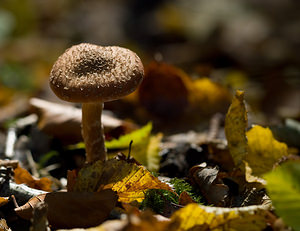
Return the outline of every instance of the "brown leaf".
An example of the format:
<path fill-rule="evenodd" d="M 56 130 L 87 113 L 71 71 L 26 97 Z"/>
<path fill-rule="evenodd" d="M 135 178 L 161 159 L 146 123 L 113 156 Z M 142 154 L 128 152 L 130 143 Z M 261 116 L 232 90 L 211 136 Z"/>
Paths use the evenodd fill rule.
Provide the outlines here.
<path fill-rule="evenodd" d="M 52 181 L 48 178 L 44 177 L 40 179 L 37 179 L 30 174 L 27 170 L 22 168 L 19 166 L 15 169 L 14 170 L 14 179 L 17 184 L 21 184 L 23 183 L 27 185 L 32 188 L 38 189 L 50 192 L 52 189 L 51 190 Z"/>
<path fill-rule="evenodd" d="M 212 204 L 216 206 L 225 206 L 226 202 L 227 197 L 228 199 L 229 193 L 229 189 L 227 185 L 223 184 L 222 180 L 219 176 L 219 170 L 216 168 L 196 166 L 195 166 L 190 169 L 190 174 L 192 178 L 192 181 L 198 185 L 201 191 L 208 202 L 208 203 Z"/>
<path fill-rule="evenodd" d="M 76 108 L 71 106 L 58 104 L 35 98 L 31 98 L 30 103 L 31 111 L 39 115 L 39 121 L 38 125 L 40 129 L 46 133 L 54 136 L 59 138 L 67 143 L 74 143 L 82 141 L 81 130 L 81 117 L 82 119 L 81 109 Z M 112 116 L 106 114 L 102 114 L 102 123 L 104 127 L 106 133 L 114 129 L 123 130 L 127 132 L 132 130 L 137 127 L 134 124 L 120 120 Z"/>
<path fill-rule="evenodd" d="M 139 100 L 144 107 L 151 113 L 163 117 L 175 117 L 183 114 L 188 106 L 189 102 L 188 101 L 189 94 L 188 89 L 186 82 L 190 81 L 188 76 L 181 70 L 173 66 L 163 63 L 151 62 L 145 71 L 145 77 L 138 90 L 138 94 Z"/>
<path fill-rule="evenodd" d="M 15 209 L 17 214 L 24 219 L 30 219 L 32 216 L 33 209 L 40 201 L 44 201 L 48 206 L 48 213 L 47 217 L 51 226 L 57 228 L 89 227 L 98 225 L 102 223 L 109 215 L 111 211 L 114 207 L 117 201 L 117 197 L 115 193 L 111 190 L 104 190 L 99 192 L 54 192 L 40 195 L 31 199 L 29 202 L 22 206 Z"/>
<path fill-rule="evenodd" d="M 179 197 L 178 204 L 181 205 L 185 206 L 186 205 L 192 203 L 196 203 L 186 191 L 183 191 L 180 195 Z"/>

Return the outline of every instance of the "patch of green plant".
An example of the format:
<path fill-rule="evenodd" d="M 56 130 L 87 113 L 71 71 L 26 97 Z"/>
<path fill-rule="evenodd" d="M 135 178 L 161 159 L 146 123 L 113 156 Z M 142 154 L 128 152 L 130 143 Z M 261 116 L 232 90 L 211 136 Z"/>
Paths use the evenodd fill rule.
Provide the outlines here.
<path fill-rule="evenodd" d="M 178 196 L 175 194 L 169 191 L 160 189 L 150 189 L 145 192 L 145 198 L 142 202 L 140 208 L 144 210 L 145 209 L 150 209 L 154 212 L 160 214 L 162 213 L 167 203 L 173 203 L 177 204 L 178 202 Z"/>
<path fill-rule="evenodd" d="M 201 194 L 199 190 L 195 188 L 183 179 L 174 178 L 170 180 L 170 185 L 171 183 L 174 188 L 176 193 L 179 195 L 183 192 L 186 191 L 191 198 L 197 203 L 202 203 L 203 200 L 202 199 Z"/>

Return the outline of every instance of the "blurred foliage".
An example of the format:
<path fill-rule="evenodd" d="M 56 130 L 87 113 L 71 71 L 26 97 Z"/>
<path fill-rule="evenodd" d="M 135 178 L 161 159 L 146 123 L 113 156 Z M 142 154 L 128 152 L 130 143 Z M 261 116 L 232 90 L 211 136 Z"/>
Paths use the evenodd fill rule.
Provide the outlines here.
<path fill-rule="evenodd" d="M 293 1 L 238 1 L 197 0 L 187 1 L 181 0 L 171 1 L 165 0 L 161 1 L 137 0 L 124 1 L 118 0 L 107 1 L 85 0 L 47 0 L 43 1 L 33 0 L 1 0 L 0 5 L 0 89 L 6 87 L 35 94 L 40 93 L 46 98 L 51 96 L 46 87 L 50 68 L 58 56 L 67 48 L 74 44 L 82 42 L 88 42 L 103 45 L 118 45 L 127 47 L 137 52 L 142 59 L 145 65 L 154 60 L 161 61 L 178 66 L 188 73 L 189 77 L 196 80 L 203 77 L 207 77 L 216 83 L 234 89 L 241 88 L 247 91 L 247 100 L 251 105 L 259 120 L 264 120 L 265 116 L 261 111 L 271 118 L 270 122 L 286 117 L 299 118 L 299 92 L 300 80 L 299 57 L 300 17 L 297 11 L 300 3 Z M 14 99 L 11 95 L 1 91 L 0 99 L 5 98 L 9 100 Z M 181 96 L 184 100 L 182 104 L 184 108 L 187 104 L 185 90 Z M 171 108 L 170 113 L 177 111 Z M 5 103 L 1 99 L 0 106 Z"/>
<path fill-rule="evenodd" d="M 266 174 L 265 178 L 267 181 L 267 189 L 274 205 L 277 213 L 283 218 L 283 220 L 295 230 L 300 230 L 300 224 L 298 215 L 300 207 L 300 184 L 299 186 L 300 178 L 300 165 L 299 161 L 295 162 L 289 162 L 277 168 L 273 171 Z"/>

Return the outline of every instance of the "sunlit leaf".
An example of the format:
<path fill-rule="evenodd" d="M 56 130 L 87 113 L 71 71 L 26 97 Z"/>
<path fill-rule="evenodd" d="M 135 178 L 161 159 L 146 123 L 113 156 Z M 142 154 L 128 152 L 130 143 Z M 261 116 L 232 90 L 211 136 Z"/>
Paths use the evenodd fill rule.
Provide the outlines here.
<path fill-rule="evenodd" d="M 114 139 L 110 141 L 107 141 L 105 144 L 108 149 L 123 149 L 128 148 L 130 141 L 133 140 L 133 144 L 132 147 L 133 149 L 135 145 L 141 143 L 150 135 L 152 128 L 152 123 L 148 123 L 147 125 L 138 130 L 132 132 L 132 133 L 122 136 L 118 139 Z"/>
<path fill-rule="evenodd" d="M 299 218 L 300 204 L 300 162 L 288 162 L 277 168 L 273 171 L 266 174 L 264 177 L 267 181 L 267 190 L 278 215 L 283 218 L 283 220 L 295 230 L 300 230 L 300 222 Z"/>
<path fill-rule="evenodd" d="M 150 171 L 157 171 L 159 167 L 159 163 L 160 159 L 159 154 L 158 155 L 160 149 L 159 147 L 160 141 L 162 137 L 162 134 L 158 134 L 154 136 L 151 136 L 152 123 L 148 123 L 147 125 L 139 129 L 128 134 L 122 136 L 118 139 L 111 140 L 106 142 L 105 144 L 108 149 L 128 149 L 130 141 L 133 140 L 131 151 L 131 155 L 139 162 L 143 165 L 147 167 Z"/>
<path fill-rule="evenodd" d="M 248 153 L 245 157 L 245 159 L 248 163 L 252 170 L 253 174 L 258 176 L 267 172 L 271 170 L 274 164 L 279 161 L 281 157 L 288 155 L 288 149 L 286 144 L 279 142 L 273 137 L 272 133 L 269 128 L 264 128 L 260 126 L 256 125 L 249 130 L 246 134 L 248 139 Z"/>
<path fill-rule="evenodd" d="M 225 110 L 230 103 L 231 95 L 229 91 L 225 88 L 219 84 L 212 81 L 208 78 L 201 78 L 196 80 L 191 83 L 190 94 L 189 93 L 190 100 L 193 106 L 194 107 L 201 110 L 202 112 L 207 113 L 217 112 Z"/>
<path fill-rule="evenodd" d="M 182 231 L 193 230 L 213 230 L 215 231 L 220 230 L 227 231 L 232 230 L 255 231 L 259 231 L 263 230 L 266 226 L 265 214 L 267 208 L 262 206 L 252 206 L 236 208 L 231 208 L 213 207 L 203 206 L 193 203 L 194 204 L 189 204 L 185 207 L 175 212 L 171 217 L 171 221 L 174 225 L 174 230 Z"/>
<path fill-rule="evenodd" d="M 247 153 L 247 148 L 248 148 L 246 135 L 245 133 L 247 126 L 247 114 L 244 101 L 244 91 L 236 91 L 236 94 L 232 101 L 232 103 L 227 113 L 225 123 L 225 132 L 228 143 L 228 147 L 236 165 L 237 166 L 241 165 L 244 158 Z"/>
<path fill-rule="evenodd" d="M 163 189 L 171 191 L 170 187 L 166 184 L 161 182 L 148 171 L 145 167 L 136 165 L 135 163 L 131 163 L 125 160 L 109 159 L 107 162 L 98 161 L 90 165 L 83 168 L 79 171 L 78 176 L 72 189 L 70 190 L 82 192 L 86 191 L 91 192 L 98 191 L 104 189 L 111 189 L 117 192 L 119 197 L 119 201 L 128 203 L 135 200 L 141 202 L 144 198 L 144 194 L 145 190 L 150 189 Z"/>
<path fill-rule="evenodd" d="M 51 189 L 52 181 L 48 178 L 44 177 L 40 179 L 37 179 L 30 174 L 27 170 L 22 168 L 19 166 L 15 169 L 14 170 L 14 179 L 17 184 L 21 184 L 24 183 L 29 186 L 29 187 L 46 191 L 47 191 L 49 192 L 53 190 Z"/>

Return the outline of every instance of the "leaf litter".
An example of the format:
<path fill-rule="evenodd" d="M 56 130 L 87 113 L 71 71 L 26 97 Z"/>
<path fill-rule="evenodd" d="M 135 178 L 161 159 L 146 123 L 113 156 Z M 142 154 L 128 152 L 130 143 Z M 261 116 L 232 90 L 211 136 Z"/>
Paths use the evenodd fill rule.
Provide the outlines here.
<path fill-rule="evenodd" d="M 299 163 L 295 162 L 281 166 L 281 159 L 289 159 L 291 149 L 285 143 L 277 141 L 270 129 L 256 125 L 249 125 L 243 91 L 237 91 L 227 112 L 224 130 L 222 121 L 217 123 L 220 128 L 192 136 L 187 133 L 182 135 L 179 142 L 161 133 L 153 135 L 151 123 L 132 132 L 136 127 L 119 120 L 111 127 L 129 126 L 124 130 L 126 134 L 119 134 L 112 140 L 105 142 L 109 150 L 131 152 L 129 157 L 121 153 L 104 162 L 100 161 L 91 164 L 80 166 L 68 173 L 67 188 L 69 192 L 50 192 L 53 182 L 46 178 L 37 179 L 20 167 L 14 167 L 14 182 L 24 184 L 32 188 L 41 189 L 50 193 L 38 195 L 16 209 L 16 213 L 21 217 L 28 219 L 32 218 L 32 211 L 37 210 L 42 200 L 48 205 L 47 220 L 52 228 L 75 228 L 94 227 L 81 230 L 112 230 L 112 226 L 117 230 L 153 230 L 153 226 L 158 230 L 261 230 L 267 227 L 273 229 L 278 219 L 277 213 L 289 225 L 297 230 L 299 225 L 292 215 L 298 211 L 297 202 L 298 191 L 297 182 Z M 193 82 L 181 70 L 165 65 L 152 64 L 148 72 L 149 78 L 154 78 L 152 73 L 157 71 L 161 76 L 174 75 L 188 94 L 184 102 L 183 115 L 189 111 L 198 112 L 205 109 L 195 105 L 210 105 L 208 111 L 221 111 L 219 106 L 228 100 L 230 96 L 226 89 L 206 78 L 199 79 Z M 40 111 L 39 129 L 44 129 L 46 125 L 58 130 L 54 127 L 72 121 L 72 113 L 60 120 L 53 120 L 57 125 L 52 125 L 53 113 L 43 106 Z M 149 110 L 153 102 L 148 99 L 150 88 L 146 88 L 146 92 L 139 91 L 139 98 Z M 1 208 L 11 207 L 12 197 L 1 197 Z M 77 136 L 75 140 L 79 140 L 78 125 L 80 120 L 77 115 L 75 128 L 70 127 L 69 134 L 73 133 L 72 129 L 76 129 Z M 172 179 L 176 173 L 185 181 L 184 185 Z M 3 182 L 10 177 L 4 172 L 0 174 Z M 80 143 L 72 147 L 75 151 L 84 148 Z M 177 166 L 172 174 L 169 170 L 177 160 Z M 164 115 L 164 111 L 157 107 L 157 115 Z M 156 202 L 157 210 L 150 204 Z M 171 95 L 169 100 L 174 101 L 175 97 Z M 133 140 L 131 151 L 128 145 Z M 150 171 L 159 171 L 153 175 Z M 160 173 L 165 177 L 156 176 Z M 284 188 L 277 185 L 287 185 Z M 4 168 L 11 166 L 6 164 Z M 111 152 L 110 156 L 116 155 Z"/>

